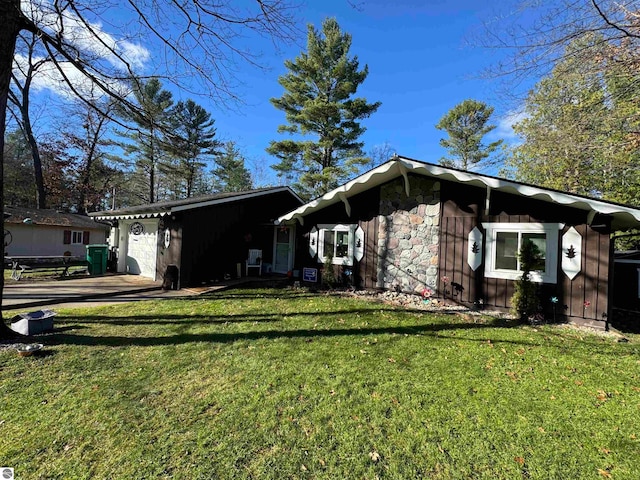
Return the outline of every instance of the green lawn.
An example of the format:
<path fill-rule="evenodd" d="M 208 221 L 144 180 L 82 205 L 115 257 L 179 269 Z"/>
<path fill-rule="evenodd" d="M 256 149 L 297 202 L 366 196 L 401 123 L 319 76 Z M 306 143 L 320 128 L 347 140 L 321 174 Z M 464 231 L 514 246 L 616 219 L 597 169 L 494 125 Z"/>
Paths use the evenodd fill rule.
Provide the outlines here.
<path fill-rule="evenodd" d="M 419 313 L 357 299 L 288 290 L 234 290 L 196 299 L 177 299 L 84 309 L 60 309 L 56 326 L 63 330 L 45 339 L 47 355 L 22 359 L 12 351 L 0 351 L 0 465 L 16 468 L 16 478 L 113 478 L 396 479 L 635 479 L 640 478 L 640 338 L 632 335 L 628 343 L 571 329 L 518 327 L 455 315 Z"/>
<path fill-rule="evenodd" d="M 87 267 L 79 266 L 69 267 L 67 276 L 62 275 L 64 268 L 62 267 L 47 269 L 25 270 L 21 275 L 20 280 L 17 281 L 11 278 L 12 271 L 11 268 L 5 268 L 3 272 L 5 283 L 14 283 L 19 282 L 23 283 L 27 282 L 53 280 L 60 279 L 73 278 L 79 275 L 86 275 Z"/>

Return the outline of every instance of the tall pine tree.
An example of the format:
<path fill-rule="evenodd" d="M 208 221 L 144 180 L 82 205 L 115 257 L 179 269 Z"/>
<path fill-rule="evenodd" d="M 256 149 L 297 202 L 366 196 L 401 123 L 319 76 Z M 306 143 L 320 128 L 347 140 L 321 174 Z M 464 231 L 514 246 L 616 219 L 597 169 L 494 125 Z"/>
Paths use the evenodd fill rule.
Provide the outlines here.
<path fill-rule="evenodd" d="M 363 152 L 363 143 L 358 140 L 365 130 L 358 121 L 368 117 L 379 108 L 380 102 L 368 103 L 365 98 L 354 98 L 355 92 L 368 76 L 368 69 L 366 65 L 360 70 L 357 56 L 350 57 L 351 36 L 341 30 L 336 20 L 330 17 L 322 23 L 322 32 L 318 32 L 311 24 L 308 28 L 307 53 L 303 52 L 294 61 L 288 60 L 284 63 L 289 72 L 278 79 L 286 91 L 282 97 L 271 99 L 272 105 L 285 112 L 288 124 L 279 126 L 279 133 L 291 133 L 296 138 L 272 142 L 266 151 L 281 160 L 273 166 L 279 176 L 299 182 L 295 185 L 302 197 L 310 198 L 322 194 L 335 187 L 370 161 Z M 315 139 L 305 139 L 309 134 Z"/>
<path fill-rule="evenodd" d="M 483 139 L 485 135 L 495 129 L 494 125 L 488 124 L 489 118 L 495 109 L 482 102 L 468 99 L 457 105 L 441 118 L 436 127 L 447 132 L 448 138 L 440 139 L 440 145 L 448 150 L 450 157 L 444 157 L 439 161 L 443 165 L 455 167 L 466 170 L 486 159 L 501 145 L 502 139 L 485 145 Z"/>
<path fill-rule="evenodd" d="M 165 154 L 166 146 L 164 142 L 164 134 L 169 130 L 170 110 L 173 104 L 172 95 L 169 91 L 162 89 L 162 83 L 157 79 L 153 78 L 145 82 L 138 80 L 133 80 L 133 95 L 138 108 L 136 111 L 121 109 L 120 113 L 123 118 L 132 123 L 132 129 L 126 132 L 120 132 L 121 136 L 127 138 L 129 142 L 120 143 L 126 156 L 132 158 L 136 174 L 134 178 L 136 185 L 137 194 L 144 202 L 153 203 L 157 201 L 158 170 Z"/>
<path fill-rule="evenodd" d="M 218 153 L 216 160 L 217 167 L 212 170 L 213 180 L 213 187 L 216 192 L 238 192 L 253 189 L 251 175 L 245 166 L 245 160 L 234 141 L 229 141 L 224 144 L 222 151 Z"/>
<path fill-rule="evenodd" d="M 173 127 L 171 132 L 167 137 L 167 149 L 174 161 L 163 170 L 181 185 L 180 192 L 174 192 L 181 198 L 189 198 L 196 194 L 203 194 L 208 192 L 203 191 L 204 183 L 200 181 L 203 177 L 205 167 L 213 160 L 213 156 L 217 154 L 220 142 L 215 139 L 216 132 L 211 115 L 202 107 L 190 99 L 185 102 L 181 101 L 172 109 L 171 123 Z"/>

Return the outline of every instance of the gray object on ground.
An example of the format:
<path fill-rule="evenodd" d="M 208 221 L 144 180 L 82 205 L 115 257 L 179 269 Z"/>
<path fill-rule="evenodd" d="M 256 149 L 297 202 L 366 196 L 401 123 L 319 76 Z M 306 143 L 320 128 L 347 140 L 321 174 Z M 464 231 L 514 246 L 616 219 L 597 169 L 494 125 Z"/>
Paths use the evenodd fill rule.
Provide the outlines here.
<path fill-rule="evenodd" d="M 10 327 L 15 332 L 25 335 L 32 335 L 51 332 L 53 331 L 53 318 L 57 313 L 51 310 L 39 310 L 37 311 L 19 314 L 13 317 Z"/>

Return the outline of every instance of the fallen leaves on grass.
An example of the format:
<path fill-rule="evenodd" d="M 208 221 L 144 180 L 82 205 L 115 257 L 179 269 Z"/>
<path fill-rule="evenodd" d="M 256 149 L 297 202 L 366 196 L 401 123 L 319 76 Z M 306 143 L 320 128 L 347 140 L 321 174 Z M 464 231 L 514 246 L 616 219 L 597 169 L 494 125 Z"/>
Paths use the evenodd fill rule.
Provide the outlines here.
<path fill-rule="evenodd" d="M 605 390 L 598 390 L 597 392 L 596 399 L 600 402 L 604 402 L 608 400 L 608 399 L 612 397 L 612 394 L 609 393 L 604 391 Z"/>
<path fill-rule="evenodd" d="M 607 478 L 612 478 L 612 476 L 608 469 L 597 469 L 598 472 L 602 477 Z"/>

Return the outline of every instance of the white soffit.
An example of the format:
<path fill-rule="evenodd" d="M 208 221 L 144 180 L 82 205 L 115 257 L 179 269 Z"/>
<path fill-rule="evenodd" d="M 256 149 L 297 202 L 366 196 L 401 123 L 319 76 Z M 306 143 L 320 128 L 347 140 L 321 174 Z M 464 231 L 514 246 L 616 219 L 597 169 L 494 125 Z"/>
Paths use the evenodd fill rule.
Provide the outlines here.
<path fill-rule="evenodd" d="M 391 160 L 318 198 L 278 218 L 277 223 L 293 221 L 341 201 L 341 197 L 351 197 L 369 189 L 387 182 L 402 175 L 403 170 L 412 173 L 450 181 L 457 183 L 462 183 L 530 198 L 612 216 L 614 229 L 638 227 L 640 220 L 640 210 L 633 208 L 538 187 L 526 185 L 511 181 L 487 176 L 472 172 L 463 171 L 417 161 L 403 157 L 397 157 Z"/>

